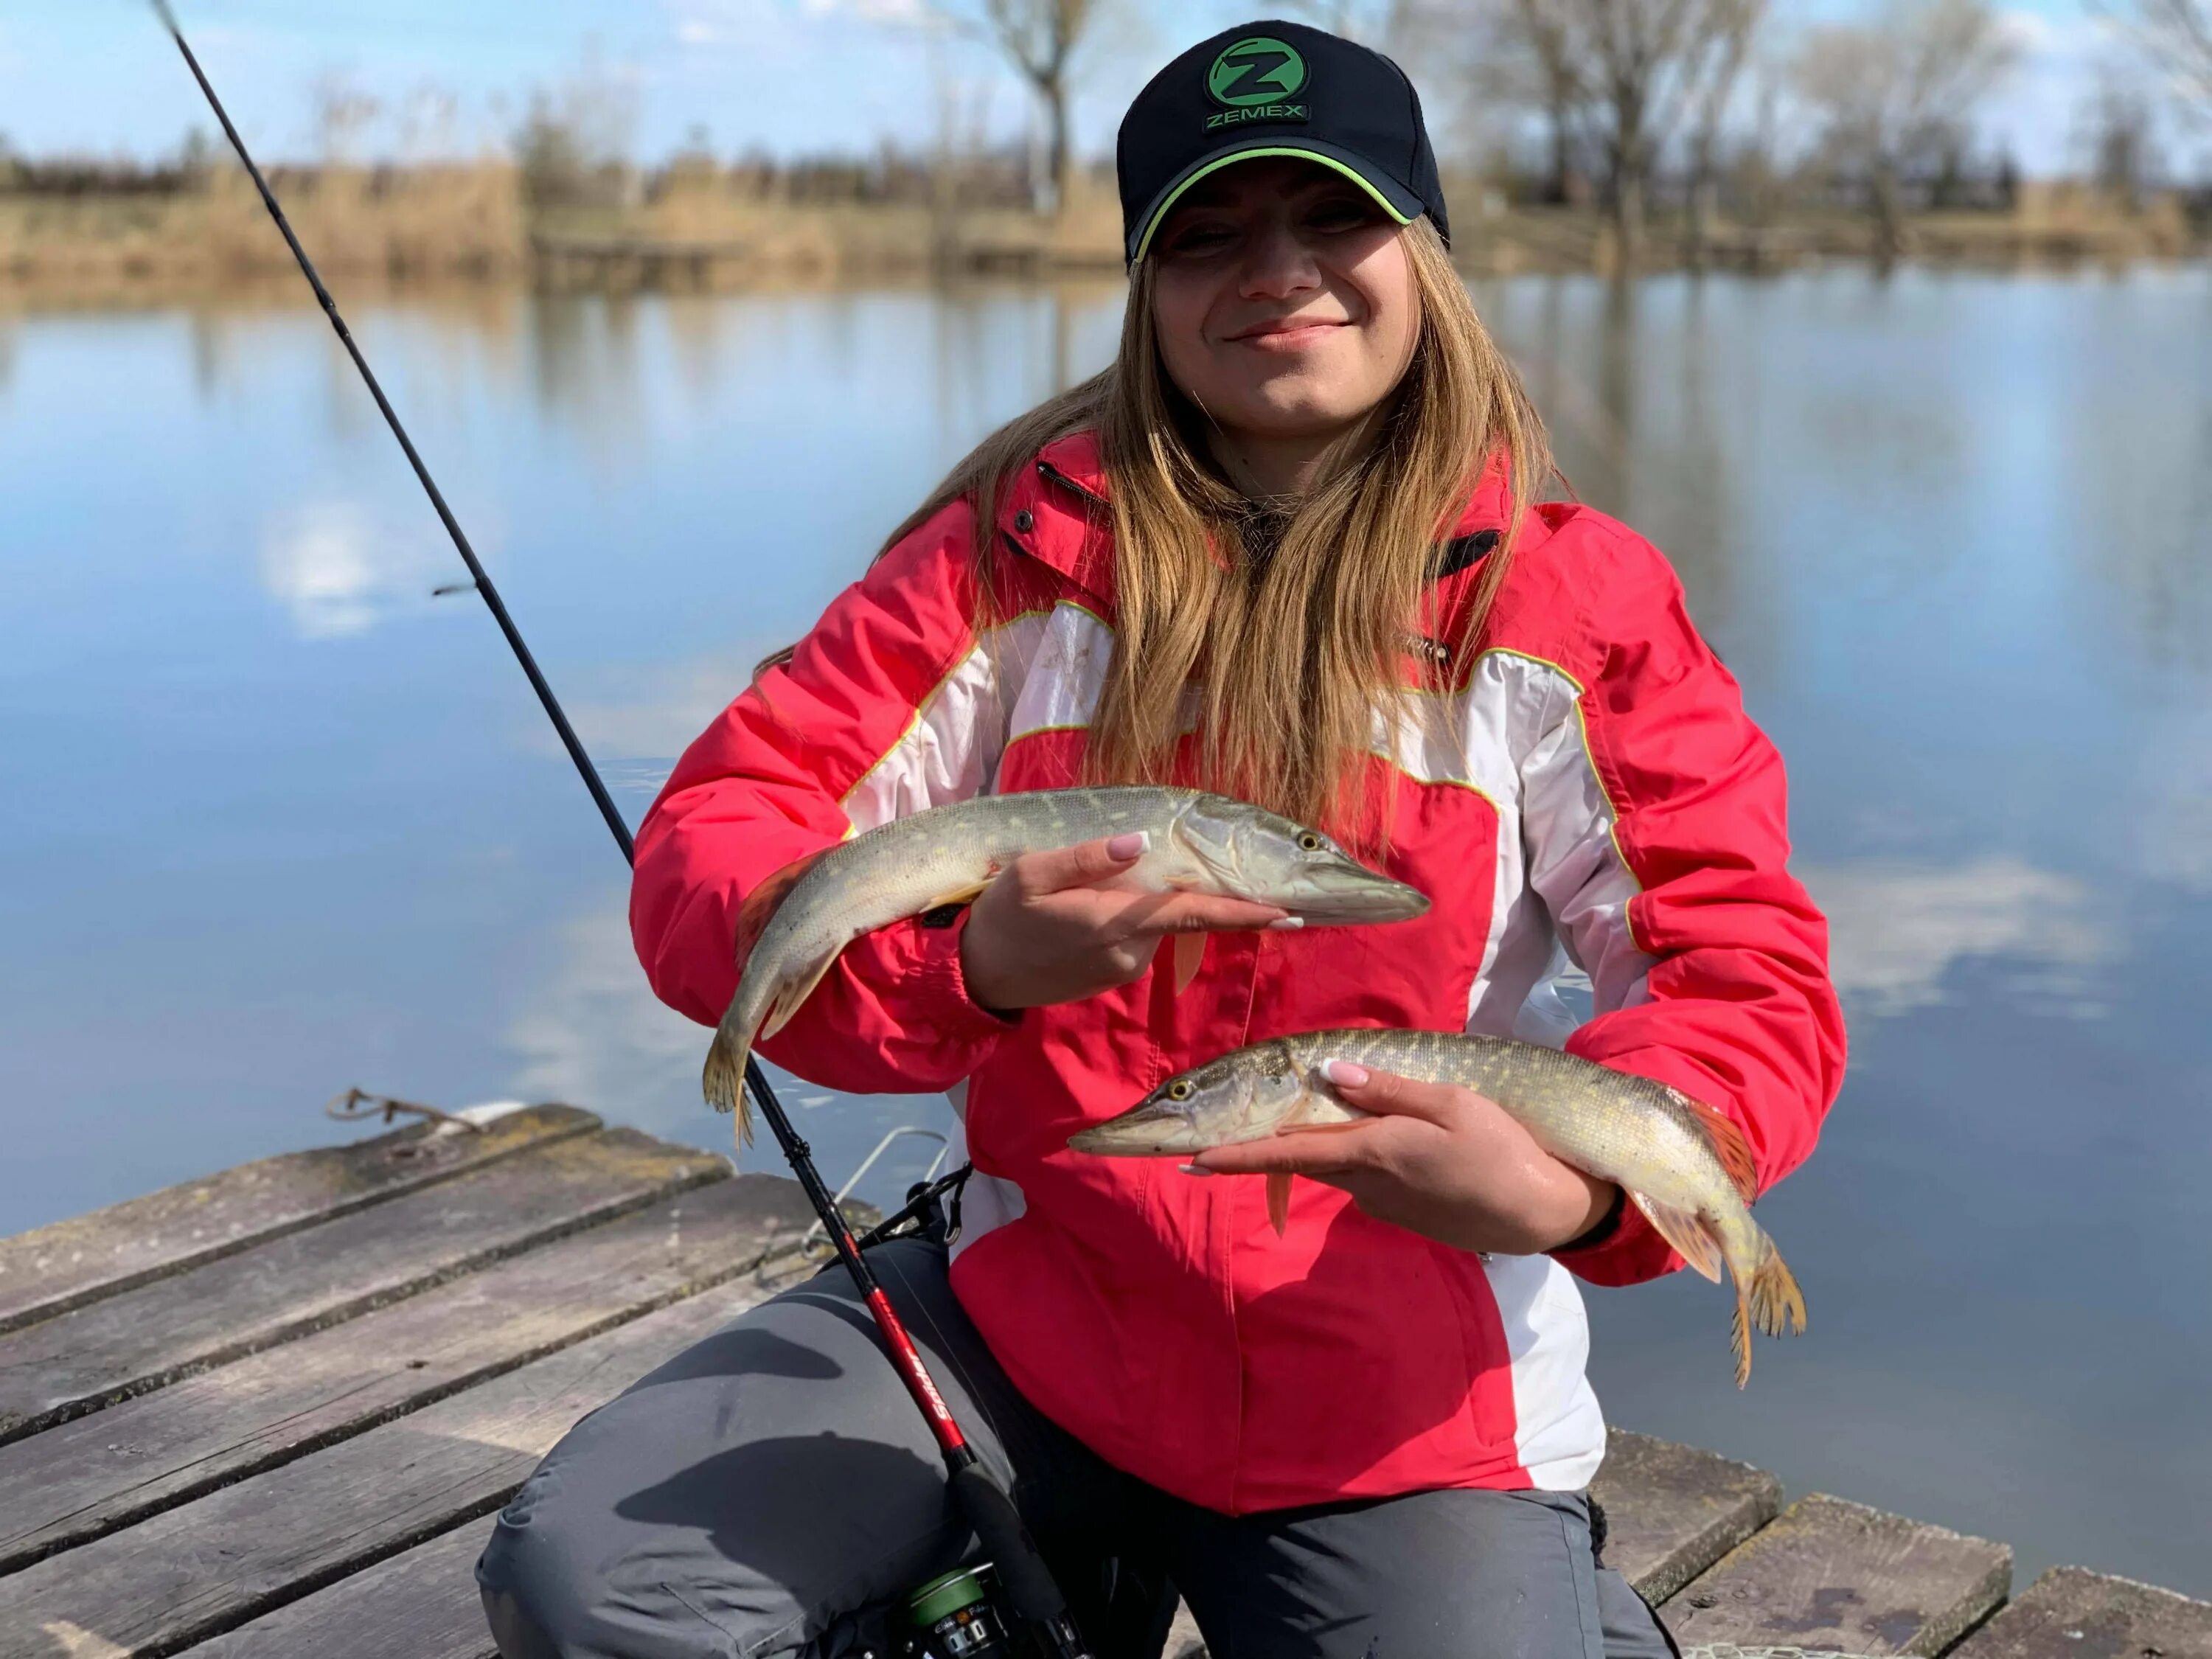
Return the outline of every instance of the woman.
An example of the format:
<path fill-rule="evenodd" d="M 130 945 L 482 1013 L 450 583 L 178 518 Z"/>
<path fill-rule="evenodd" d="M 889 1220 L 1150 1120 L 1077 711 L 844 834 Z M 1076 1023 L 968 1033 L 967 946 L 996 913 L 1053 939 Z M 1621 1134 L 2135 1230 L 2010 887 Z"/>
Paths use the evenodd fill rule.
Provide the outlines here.
<path fill-rule="evenodd" d="M 970 795 L 1109 779 L 1204 781 L 1321 823 L 1435 901 L 1416 922 L 1303 934 L 1272 908 L 1197 896 L 1160 905 L 1111 884 L 1142 849 L 1132 836 L 1018 859 L 967 910 L 890 927 L 854 945 L 765 1053 L 807 1079 L 858 1092 L 953 1091 L 974 1165 L 957 1240 L 885 1245 L 872 1259 L 1103 1649 L 1152 1651 L 1179 1589 L 1218 1656 L 1653 1655 L 1667 1646 L 1648 1609 L 1595 1559 L 1587 1487 L 1605 1444 L 1574 1275 L 1621 1285 L 1680 1265 L 1620 1192 L 1549 1158 L 1502 1111 L 1472 1094 L 1340 1068 L 1342 1092 L 1377 1116 L 1352 1131 L 1206 1153 L 1190 1169 L 1080 1158 L 1064 1143 L 1175 1071 L 1262 1036 L 1358 1024 L 1516 1033 L 1673 1084 L 1740 1121 L 1771 1183 L 1808 1154 L 1843 1063 L 1821 919 L 1787 871 L 1783 774 L 1654 549 L 1597 513 L 1534 501 L 1550 476 L 1541 428 L 1448 263 L 1446 214 L 1413 88 L 1386 58 L 1317 31 L 1273 21 L 1226 33 L 1170 63 L 1132 106 L 1118 149 L 1133 293 L 1115 365 L 986 440 L 825 617 L 686 753 L 641 832 L 632 919 L 642 961 L 664 999 L 711 1024 L 734 990 L 731 943 L 742 896 L 792 859 L 896 816 Z M 896 1652 L 896 1600 L 968 1548 L 927 1437 L 840 1273 L 761 1306 L 578 1426 L 506 1510 L 478 1572 L 509 1657 Z M 1186 995 L 1151 963 L 1165 933 L 1216 935 Z M 1550 988 L 1569 957 L 1589 974 L 1597 1015 L 1575 1028 Z M 1279 1240 L 1250 1172 L 1305 1174 Z"/>

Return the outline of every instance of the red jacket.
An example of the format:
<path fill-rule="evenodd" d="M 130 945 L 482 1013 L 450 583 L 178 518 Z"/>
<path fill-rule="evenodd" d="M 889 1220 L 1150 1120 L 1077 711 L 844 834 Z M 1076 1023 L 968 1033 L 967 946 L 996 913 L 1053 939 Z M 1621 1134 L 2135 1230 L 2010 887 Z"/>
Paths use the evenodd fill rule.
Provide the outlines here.
<path fill-rule="evenodd" d="M 1215 936 L 1199 980 L 1179 999 L 1155 973 L 1117 991 L 1003 1021 L 969 1001 L 958 965 L 962 930 L 899 923 L 854 943 L 765 1054 L 806 1079 L 857 1093 L 952 1091 L 974 1164 L 951 1283 L 995 1355 L 1030 1401 L 1114 1464 L 1178 1496 L 1231 1513 L 1442 1486 L 1580 1488 L 1597 1469 L 1605 1429 L 1584 1372 L 1588 1328 L 1571 1276 L 1626 1285 L 1680 1265 L 1632 1207 L 1610 1238 L 1576 1254 L 1485 1260 L 1364 1216 L 1336 1189 L 1298 1182 L 1286 1237 L 1272 1233 L 1258 1178 L 1189 1179 L 1165 1161 L 1092 1159 L 1066 1149 L 1068 1134 L 1125 1109 L 1166 1076 L 1245 1042 L 1318 1028 L 1373 1024 L 1520 1035 L 1667 1082 L 1729 1113 L 1746 1128 L 1765 1185 L 1806 1158 L 1841 1078 L 1844 1032 L 1826 971 L 1826 923 L 1787 868 L 1784 766 L 1685 612 L 1680 584 L 1661 554 L 1617 523 L 1579 505 L 1533 511 L 1480 647 L 1452 665 L 1456 692 L 1417 696 L 1401 732 L 1379 731 L 1374 780 L 1395 794 L 1388 869 L 1435 901 L 1425 918 L 1387 927 Z M 931 804 L 1076 782 L 1112 641 L 1115 562 L 1095 445 L 1082 436 L 1051 446 L 1001 494 L 997 637 L 977 640 L 969 507 L 956 503 L 913 532 L 836 599 L 787 665 L 738 699 L 684 755 L 640 832 L 631 917 L 639 954 L 659 994 L 695 1020 L 714 1024 L 733 994 L 735 916 L 749 887 L 799 855 Z M 1435 583 L 1424 629 L 1443 640 L 1480 574 L 1479 562 Z M 1587 971 L 1597 1013 L 1577 1027 L 1553 988 L 1571 963 Z M 1505 501 L 1493 480 L 1468 506 L 1462 536 L 1502 526 Z M 1727 1310 L 1714 1301 L 1716 1376 Z"/>

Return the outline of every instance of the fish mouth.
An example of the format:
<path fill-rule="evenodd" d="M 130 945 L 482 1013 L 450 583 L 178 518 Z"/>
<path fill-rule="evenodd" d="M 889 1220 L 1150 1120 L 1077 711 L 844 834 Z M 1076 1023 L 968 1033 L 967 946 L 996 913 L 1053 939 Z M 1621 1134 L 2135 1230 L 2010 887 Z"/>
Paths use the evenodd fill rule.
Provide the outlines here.
<path fill-rule="evenodd" d="M 1184 1155 L 1205 1149 L 1193 1126 L 1181 1115 L 1142 1107 L 1071 1136 L 1066 1143 L 1072 1150 L 1096 1156 L 1132 1157 Z"/>
<path fill-rule="evenodd" d="M 1430 910 L 1431 901 L 1419 889 L 1356 865 L 1348 870 L 1313 874 L 1302 878 L 1283 901 L 1285 908 L 1310 924 L 1325 925 L 1389 922 L 1413 919 Z"/>

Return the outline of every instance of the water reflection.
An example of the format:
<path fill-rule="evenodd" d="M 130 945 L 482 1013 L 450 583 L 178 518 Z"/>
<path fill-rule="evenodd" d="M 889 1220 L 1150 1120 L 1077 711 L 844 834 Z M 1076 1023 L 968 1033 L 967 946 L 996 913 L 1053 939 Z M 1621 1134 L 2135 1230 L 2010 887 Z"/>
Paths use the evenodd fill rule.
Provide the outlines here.
<path fill-rule="evenodd" d="M 781 1170 L 779 1156 L 764 1133 L 758 1146 L 740 1151 L 732 1146 L 731 1119 L 719 1117 L 702 1103 L 702 1032 L 654 998 L 636 966 L 630 943 L 625 896 L 618 891 L 545 933 L 536 956 L 539 967 L 520 1012 L 505 1030 L 505 1044 L 519 1059 L 514 1087 L 524 1097 L 591 1103 L 620 1100 L 639 1103 L 622 1115 L 637 1127 L 735 1155 L 743 1169 Z M 901 1123 L 945 1131 L 952 1116 L 943 1097 L 867 1098 L 828 1092 L 770 1066 L 780 1101 L 802 1116 L 801 1133 L 817 1142 L 826 1175 L 840 1185 L 880 1134 Z M 891 1200 L 928 1160 L 933 1149 L 919 1139 L 891 1160 L 896 1174 L 872 1185 L 864 1195 L 881 1202 Z M 815 1120 L 821 1108 L 836 1108 L 834 1126 Z"/>
<path fill-rule="evenodd" d="M 1830 912 L 1855 1060 L 1819 1158 L 1766 1201 L 1818 1315 L 1805 1341 L 1766 1345 L 1749 1395 L 1729 1388 L 1705 1285 L 1670 1284 L 1595 1299 L 1598 1386 L 1618 1419 L 1765 1462 L 1786 1477 L 2014 1540 L 2025 1574 L 2060 1556 L 2208 1593 L 2201 1387 L 2212 1357 L 2198 1177 L 2212 1152 L 2203 941 L 2212 924 L 2212 570 L 2200 527 L 2212 514 L 2212 279 L 2202 271 L 2080 280 L 1827 273 L 1778 281 L 1487 282 L 1477 301 L 1523 370 L 1578 490 L 1668 549 L 1703 626 L 1790 762 L 1800 869 Z M 428 599 L 459 568 L 318 311 L 240 301 L 149 313 L 0 318 L 0 866 L 32 876 L 0 885 L 0 1042 L 17 1072 L 0 1172 L 0 1230 L 27 1225 L 324 1134 L 319 1103 L 349 1082 L 438 1102 L 550 1094 L 721 1151 L 728 1127 L 698 1103 L 703 1035 L 653 1000 L 630 955 L 615 854 L 474 602 Z M 982 431 L 1106 362 L 1119 331 L 1113 285 L 1067 289 L 616 298 L 484 295 L 356 307 L 355 326 L 631 817 L 762 655 L 801 631 Z M 800 1085 L 789 1091 L 833 1180 L 896 1121 L 943 1121 L 940 1100 L 850 1101 Z M 896 1149 L 865 1194 L 893 1199 L 929 1156 Z"/>
<path fill-rule="evenodd" d="M 2101 970 L 2120 952 L 2108 918 L 2096 915 L 2087 884 L 2002 855 L 1948 868 L 1800 865 L 1796 872 L 1831 920 L 1831 971 L 1853 1018 L 1893 1017 L 1942 1003 L 1956 992 L 1952 970 L 1972 958 L 2005 959 L 2032 969 L 2025 979 L 2056 1009 L 2087 1017 L 2103 1009 Z"/>
<path fill-rule="evenodd" d="M 429 589 L 447 574 L 451 550 L 412 529 L 381 523 L 360 502 L 339 500 L 306 502 L 273 514 L 264 532 L 259 564 L 267 592 L 288 611 L 298 636 L 310 641 L 362 634 L 394 611 L 428 602 Z"/>

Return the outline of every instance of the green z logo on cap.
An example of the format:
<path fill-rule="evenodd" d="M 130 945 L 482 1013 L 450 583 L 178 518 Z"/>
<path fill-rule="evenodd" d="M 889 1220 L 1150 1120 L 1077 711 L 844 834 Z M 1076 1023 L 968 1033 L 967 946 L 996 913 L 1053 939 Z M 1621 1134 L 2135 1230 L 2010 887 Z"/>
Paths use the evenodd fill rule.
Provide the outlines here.
<path fill-rule="evenodd" d="M 1307 70 L 1300 53 L 1285 43 L 1272 37 L 1249 37 L 1235 43 L 1215 58 L 1207 76 L 1208 92 L 1219 104 L 1239 108 L 1279 103 L 1295 95 L 1306 83 Z"/>

